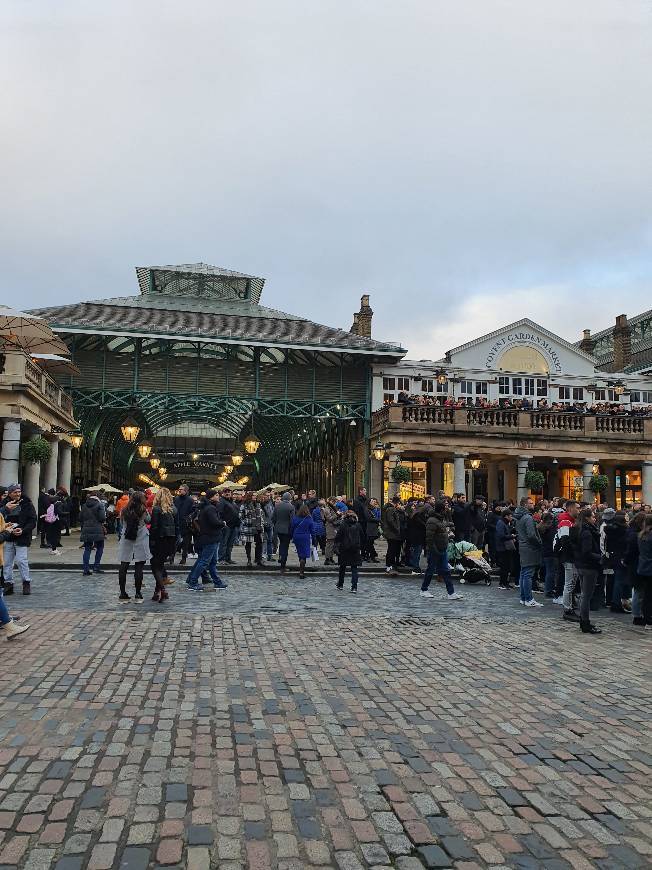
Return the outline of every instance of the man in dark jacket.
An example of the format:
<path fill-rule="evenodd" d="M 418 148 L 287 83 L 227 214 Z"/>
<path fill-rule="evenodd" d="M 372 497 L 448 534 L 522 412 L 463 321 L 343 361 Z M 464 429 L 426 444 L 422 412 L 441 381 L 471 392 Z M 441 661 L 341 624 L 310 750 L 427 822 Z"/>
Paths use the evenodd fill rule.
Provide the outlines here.
<path fill-rule="evenodd" d="M 453 520 L 455 532 L 455 540 L 458 541 L 464 540 L 469 541 L 471 536 L 471 526 L 469 510 L 469 506 L 466 501 L 466 496 L 462 494 L 457 494 L 457 498 L 454 497 L 451 507 L 453 515 Z"/>
<path fill-rule="evenodd" d="M 363 561 L 367 560 L 368 556 L 367 536 L 368 501 L 366 488 L 360 487 L 358 491 L 358 496 L 354 499 L 353 506 L 353 510 L 357 517 L 360 529 L 362 544 L 361 556 Z"/>
<path fill-rule="evenodd" d="M 234 565 L 236 563 L 232 559 L 232 549 L 235 543 L 240 525 L 240 515 L 239 506 L 234 502 L 231 490 L 222 490 L 221 512 L 225 525 L 219 544 L 219 552 L 218 557 L 220 561 L 226 564 Z"/>
<path fill-rule="evenodd" d="M 536 525 L 533 515 L 535 505 L 533 500 L 529 497 L 522 497 L 514 515 L 515 519 L 521 569 L 519 580 L 520 594 L 520 604 L 531 607 L 543 606 L 532 597 L 532 585 L 535 572 L 541 563 L 543 544 Z"/>
<path fill-rule="evenodd" d="M 281 501 L 275 504 L 272 518 L 275 531 L 279 541 L 279 560 L 281 572 L 285 572 L 291 535 L 292 520 L 295 515 L 295 507 L 292 501 L 292 492 L 284 492 L 281 498 Z"/>
<path fill-rule="evenodd" d="M 2 509 L 3 515 L 7 524 L 13 524 L 13 528 L 9 529 L 11 536 L 4 545 L 4 563 L 5 593 L 10 595 L 13 591 L 13 572 L 14 562 L 18 565 L 19 570 L 22 581 L 22 590 L 24 595 L 29 595 L 31 591 L 31 581 L 28 560 L 28 549 L 31 545 L 33 532 L 37 523 L 36 511 L 30 499 L 22 493 L 21 484 L 13 484 L 7 488 L 7 499 Z"/>
<path fill-rule="evenodd" d="M 471 541 L 480 550 L 484 550 L 485 536 L 485 531 L 487 523 L 487 514 L 484 496 L 475 496 L 473 501 L 469 508 L 469 514 Z"/>
<path fill-rule="evenodd" d="M 420 595 L 425 598 L 434 598 L 433 594 L 429 590 L 430 583 L 435 573 L 443 578 L 446 586 L 448 600 L 460 600 L 464 597 L 454 591 L 447 554 L 449 541 L 449 528 L 445 517 L 446 505 L 440 501 L 435 504 L 434 510 L 429 513 L 425 526 L 425 543 L 428 562 L 422 583 Z"/>
<path fill-rule="evenodd" d="M 201 591 L 202 587 L 198 581 L 204 571 L 208 570 L 215 589 L 222 589 L 227 588 L 227 584 L 222 581 L 217 572 L 218 547 L 225 524 L 223 517 L 224 513 L 224 507 L 221 503 L 221 496 L 217 489 L 207 491 L 206 497 L 202 502 L 197 521 L 198 527 L 195 533 L 198 550 L 198 557 L 186 580 L 188 588 L 194 591 Z"/>
<path fill-rule="evenodd" d="M 394 496 L 391 502 L 387 503 L 383 508 L 381 520 L 383 534 L 387 542 L 386 565 L 386 572 L 394 576 L 398 576 L 398 567 L 400 559 L 402 541 L 401 500 L 399 496 Z"/>
<path fill-rule="evenodd" d="M 178 531 L 179 530 L 177 541 L 181 548 L 181 565 L 185 565 L 192 546 L 192 537 L 191 516 L 194 510 L 195 504 L 191 495 L 187 484 L 181 484 L 173 501 L 177 512 Z"/>

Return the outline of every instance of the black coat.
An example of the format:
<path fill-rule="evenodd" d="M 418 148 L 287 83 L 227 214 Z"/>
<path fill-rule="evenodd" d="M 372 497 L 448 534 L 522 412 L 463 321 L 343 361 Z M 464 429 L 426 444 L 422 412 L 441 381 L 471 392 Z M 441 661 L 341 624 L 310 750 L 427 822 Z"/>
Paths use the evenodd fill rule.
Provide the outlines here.
<path fill-rule="evenodd" d="M 600 535 L 597 526 L 585 522 L 577 534 L 577 544 L 574 550 L 574 564 L 579 569 L 600 569 L 602 557 L 600 546 Z"/>
<path fill-rule="evenodd" d="M 176 539 L 178 531 L 178 511 L 174 505 L 171 512 L 163 512 L 160 506 L 155 506 L 152 510 L 151 516 L 150 535 L 150 542 L 160 539 L 167 538 L 172 538 Z"/>
<path fill-rule="evenodd" d="M 183 531 L 187 526 L 191 515 L 194 511 L 195 503 L 190 493 L 185 495 L 178 495 L 174 498 L 173 502 L 177 512 L 178 528 Z"/>
<path fill-rule="evenodd" d="M 343 521 L 336 534 L 335 541 L 339 546 L 338 555 L 338 563 L 340 566 L 353 565 L 362 565 L 361 553 L 363 545 L 363 530 L 359 522 L 347 517 Z"/>
<path fill-rule="evenodd" d="M 217 543 L 220 539 L 222 530 L 225 526 L 225 522 L 223 518 L 222 501 L 217 505 L 209 501 L 202 502 L 202 506 L 198 517 L 199 527 L 199 534 L 197 537 L 198 546 L 202 547 L 208 545 Z"/>
<path fill-rule="evenodd" d="M 604 539 L 608 562 L 609 567 L 615 568 L 621 565 L 625 559 L 627 553 L 628 543 L 628 529 L 626 525 L 614 522 L 610 522 L 605 525 L 604 532 L 605 537 Z"/>
<path fill-rule="evenodd" d="M 430 508 L 425 505 L 416 509 L 407 520 L 407 542 L 411 545 L 415 545 L 425 546 L 426 540 L 426 525 L 430 512 Z"/>
<path fill-rule="evenodd" d="M 454 502 L 452 506 L 453 518 L 453 522 L 455 530 L 455 535 L 457 540 L 468 540 L 470 536 L 471 524 L 468 504 L 461 502 Z"/>
<path fill-rule="evenodd" d="M 368 500 L 366 496 L 359 495 L 354 499 L 353 506 L 353 510 L 356 514 L 359 522 L 364 529 L 366 529 L 368 508 Z"/>
<path fill-rule="evenodd" d="M 22 531 L 21 535 L 17 536 L 12 535 L 10 540 L 18 546 L 29 547 L 32 541 L 32 533 L 36 526 L 37 522 L 36 512 L 33 505 L 29 497 L 23 495 L 19 503 L 19 509 L 18 513 L 10 517 L 3 511 L 6 521 L 15 523 Z"/>

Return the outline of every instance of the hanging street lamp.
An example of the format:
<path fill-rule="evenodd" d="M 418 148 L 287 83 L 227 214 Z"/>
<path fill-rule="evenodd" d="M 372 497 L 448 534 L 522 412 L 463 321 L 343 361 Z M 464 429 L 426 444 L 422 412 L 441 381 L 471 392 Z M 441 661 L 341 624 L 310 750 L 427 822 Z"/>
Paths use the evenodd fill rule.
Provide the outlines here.
<path fill-rule="evenodd" d="M 443 385 L 447 383 L 448 377 L 444 369 L 440 369 L 436 372 L 435 376 L 438 384 Z"/>
<path fill-rule="evenodd" d="M 231 473 L 233 470 L 233 465 L 225 465 L 224 468 L 224 473 L 227 475 L 231 474 Z"/>
<path fill-rule="evenodd" d="M 149 460 L 149 465 L 150 463 L 151 468 L 155 470 L 159 468 L 161 461 L 157 456 L 151 456 Z"/>
<path fill-rule="evenodd" d="M 244 460 L 244 456 L 237 450 L 231 455 L 231 461 L 234 467 L 238 467 Z"/>
<path fill-rule="evenodd" d="M 376 444 L 372 450 L 372 457 L 378 461 L 382 461 L 384 459 L 386 452 L 386 446 L 379 439 Z"/>
<path fill-rule="evenodd" d="M 158 472 L 159 476 L 161 480 L 165 480 L 167 478 L 168 474 L 167 469 L 163 467 L 159 467 Z"/>
<path fill-rule="evenodd" d="M 154 445 L 149 441 L 146 440 L 137 445 L 137 450 L 139 455 L 141 459 L 146 459 L 149 457 L 153 450 Z"/>
<path fill-rule="evenodd" d="M 245 450 L 249 454 L 255 454 L 260 447 L 262 442 L 260 441 L 252 430 L 251 434 L 245 438 L 244 443 Z"/>
<path fill-rule="evenodd" d="M 84 437 L 81 432 L 75 432 L 71 437 L 71 442 L 74 449 L 79 449 L 83 443 Z"/>
<path fill-rule="evenodd" d="M 481 461 L 479 458 L 475 458 L 470 460 L 470 465 L 473 470 L 477 470 L 480 466 L 481 465 Z"/>
<path fill-rule="evenodd" d="M 140 427 L 133 417 L 128 417 L 121 425 L 120 427 L 123 438 L 127 443 L 135 443 L 140 432 Z"/>

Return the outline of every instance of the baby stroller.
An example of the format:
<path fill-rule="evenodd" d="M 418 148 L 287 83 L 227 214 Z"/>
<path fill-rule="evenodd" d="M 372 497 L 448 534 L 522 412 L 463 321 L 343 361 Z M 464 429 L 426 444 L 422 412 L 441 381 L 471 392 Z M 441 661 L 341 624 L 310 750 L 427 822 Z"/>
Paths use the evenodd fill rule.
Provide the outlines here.
<path fill-rule="evenodd" d="M 482 551 L 478 550 L 472 543 L 466 541 L 450 542 L 448 549 L 448 557 L 449 563 L 459 577 L 459 582 L 475 584 L 481 582 L 488 586 L 492 583 L 491 565 L 484 557 Z"/>

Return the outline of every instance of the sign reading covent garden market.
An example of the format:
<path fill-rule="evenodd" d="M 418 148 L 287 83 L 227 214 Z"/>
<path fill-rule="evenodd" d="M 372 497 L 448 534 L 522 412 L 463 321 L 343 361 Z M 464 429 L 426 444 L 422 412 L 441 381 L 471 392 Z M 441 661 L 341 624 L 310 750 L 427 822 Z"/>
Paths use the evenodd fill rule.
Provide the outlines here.
<path fill-rule="evenodd" d="M 546 338 L 533 332 L 522 331 L 510 332 L 497 339 L 490 349 L 485 361 L 485 367 L 489 369 L 494 368 L 497 361 L 507 349 L 516 347 L 525 349 L 532 347 L 544 352 L 553 370 L 558 373 L 562 373 L 562 365 L 558 352 L 552 343 Z M 530 355 L 522 352 L 519 356 L 524 364 L 516 370 L 523 371 L 540 371 L 540 364 L 536 355 Z"/>

